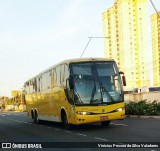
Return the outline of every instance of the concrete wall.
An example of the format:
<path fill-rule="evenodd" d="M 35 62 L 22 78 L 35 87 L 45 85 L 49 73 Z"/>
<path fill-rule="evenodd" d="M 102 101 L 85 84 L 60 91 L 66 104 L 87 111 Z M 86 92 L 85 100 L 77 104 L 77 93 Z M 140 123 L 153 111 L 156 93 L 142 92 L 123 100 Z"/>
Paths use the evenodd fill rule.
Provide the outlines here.
<path fill-rule="evenodd" d="M 140 93 L 126 94 L 124 95 L 125 101 L 126 102 L 134 101 L 147 100 L 148 102 L 152 102 L 156 100 L 156 101 L 160 102 L 160 91 L 155 91 L 153 92 L 146 92 Z"/>

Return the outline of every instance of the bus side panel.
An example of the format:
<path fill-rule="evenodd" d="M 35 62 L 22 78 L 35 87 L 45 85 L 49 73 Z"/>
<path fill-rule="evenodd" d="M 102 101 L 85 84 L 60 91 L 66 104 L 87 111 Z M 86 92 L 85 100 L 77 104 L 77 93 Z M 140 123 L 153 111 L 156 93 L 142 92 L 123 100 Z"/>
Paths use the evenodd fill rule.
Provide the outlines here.
<path fill-rule="evenodd" d="M 54 87 L 52 93 L 53 91 L 52 96 L 53 94 L 52 105 L 54 109 L 54 112 L 52 109 L 52 114 L 53 112 L 55 116 L 59 118 L 60 122 L 61 120 L 61 110 L 63 109 L 66 113 L 68 118 L 69 118 L 68 120 L 70 121 L 70 116 L 71 118 L 70 111 L 70 105 L 67 100 L 64 92 L 64 88 L 62 87 Z"/>
<path fill-rule="evenodd" d="M 35 107 L 34 102 L 32 98 L 32 95 L 31 94 L 27 94 L 25 97 L 26 101 L 26 108 L 28 116 L 31 117 L 31 110 Z"/>

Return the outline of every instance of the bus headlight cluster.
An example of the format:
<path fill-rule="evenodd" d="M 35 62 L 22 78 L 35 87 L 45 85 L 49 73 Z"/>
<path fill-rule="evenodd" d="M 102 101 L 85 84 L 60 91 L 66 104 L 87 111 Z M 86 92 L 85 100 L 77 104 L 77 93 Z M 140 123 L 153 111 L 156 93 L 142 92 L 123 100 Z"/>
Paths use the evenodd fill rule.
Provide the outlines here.
<path fill-rule="evenodd" d="M 120 112 L 126 109 L 123 107 L 121 108 L 119 108 L 114 111 Z"/>
<path fill-rule="evenodd" d="M 90 112 L 79 111 L 75 112 L 79 115 L 90 115 L 92 113 Z"/>

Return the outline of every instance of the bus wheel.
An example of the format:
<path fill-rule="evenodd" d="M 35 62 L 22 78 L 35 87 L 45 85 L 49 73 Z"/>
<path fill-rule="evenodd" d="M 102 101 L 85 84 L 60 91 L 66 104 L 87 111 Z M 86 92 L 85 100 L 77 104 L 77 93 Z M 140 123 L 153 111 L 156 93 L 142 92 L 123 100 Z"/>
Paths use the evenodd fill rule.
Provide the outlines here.
<path fill-rule="evenodd" d="M 70 127 L 70 123 L 69 125 L 66 113 L 64 113 L 62 118 L 63 126 L 67 129 L 71 128 Z"/>
<path fill-rule="evenodd" d="M 34 113 L 32 109 L 31 112 L 31 119 L 34 120 Z"/>
<path fill-rule="evenodd" d="M 40 122 L 38 118 L 37 110 L 36 112 L 35 110 L 34 118 L 35 119 L 33 119 L 35 124 L 39 124 Z"/>
<path fill-rule="evenodd" d="M 111 121 L 105 121 L 101 122 L 101 125 L 105 127 L 108 126 L 109 126 L 110 122 Z"/>

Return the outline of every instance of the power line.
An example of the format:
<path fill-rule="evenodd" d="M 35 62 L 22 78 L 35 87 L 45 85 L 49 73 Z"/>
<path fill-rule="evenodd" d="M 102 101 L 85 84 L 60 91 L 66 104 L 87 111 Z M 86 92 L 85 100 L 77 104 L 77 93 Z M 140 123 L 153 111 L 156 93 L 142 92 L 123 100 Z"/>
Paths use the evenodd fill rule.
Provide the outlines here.
<path fill-rule="evenodd" d="M 108 37 L 87 37 L 90 38 L 110 38 Z"/>
<path fill-rule="evenodd" d="M 89 41 L 88 42 L 83 51 L 80 57 L 80 59 L 83 55 L 89 44 L 92 38 L 90 37 Z"/>
<path fill-rule="evenodd" d="M 80 57 L 81 58 L 86 50 L 92 38 L 110 38 L 108 37 L 91 37 L 93 36 L 89 37 L 88 36 L 89 40 L 86 45 Z"/>
<path fill-rule="evenodd" d="M 152 0 L 150 0 L 151 3 L 158 16 L 160 19 L 160 15 L 154 4 Z"/>

